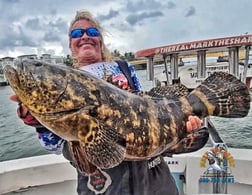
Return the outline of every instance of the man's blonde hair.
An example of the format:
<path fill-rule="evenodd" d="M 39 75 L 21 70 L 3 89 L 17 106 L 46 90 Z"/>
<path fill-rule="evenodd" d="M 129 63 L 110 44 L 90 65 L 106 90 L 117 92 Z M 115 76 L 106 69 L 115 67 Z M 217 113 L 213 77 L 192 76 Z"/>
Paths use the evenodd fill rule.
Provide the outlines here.
<path fill-rule="evenodd" d="M 91 13 L 85 10 L 79 10 L 81 11 L 77 11 L 74 19 L 71 21 L 69 29 L 69 43 L 71 40 L 70 33 L 72 29 L 73 24 L 77 21 L 80 20 L 84 19 L 87 20 L 93 24 L 93 27 L 97 28 L 100 32 L 101 44 L 101 50 L 102 60 L 107 62 L 110 61 L 111 61 L 111 54 L 107 47 L 106 46 L 104 42 L 104 36 L 103 38 L 104 31 L 100 24 L 99 23 L 93 16 Z"/>

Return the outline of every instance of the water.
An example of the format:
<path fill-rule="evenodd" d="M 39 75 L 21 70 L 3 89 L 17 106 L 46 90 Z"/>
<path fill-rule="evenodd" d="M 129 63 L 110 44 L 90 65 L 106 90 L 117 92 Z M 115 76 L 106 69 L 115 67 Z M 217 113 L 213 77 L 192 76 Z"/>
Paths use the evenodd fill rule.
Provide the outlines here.
<path fill-rule="evenodd" d="M 37 134 L 34 128 L 23 124 L 23 123 L 17 116 L 16 111 L 17 107 L 17 103 L 13 102 L 9 100 L 9 96 L 13 94 L 12 89 L 8 86 L 0 87 L 0 162 L 2 161 L 21 158 L 26 157 L 44 154 L 48 153 L 40 146 L 37 138 Z"/>
<path fill-rule="evenodd" d="M 4 87 L 0 87 L 0 162 L 2 161 L 27 157 L 39 155 L 48 154 L 40 145 L 37 138 L 37 134 L 34 128 L 23 124 L 23 122 L 18 118 L 16 113 L 17 105 L 16 103 L 9 100 L 9 96 L 13 94 L 12 89 L 8 86 Z M 223 139 L 229 147 L 243 148 L 252 149 L 252 112 L 250 112 L 248 116 L 244 118 L 236 119 L 226 119 L 215 117 L 211 117 L 212 121 Z M 143 88 L 143 90 L 149 90 L 154 84 L 150 81 L 146 81 L 146 70 L 141 70 L 136 72 L 137 73 Z M 159 74 L 164 69 L 160 68 L 154 71 Z"/>

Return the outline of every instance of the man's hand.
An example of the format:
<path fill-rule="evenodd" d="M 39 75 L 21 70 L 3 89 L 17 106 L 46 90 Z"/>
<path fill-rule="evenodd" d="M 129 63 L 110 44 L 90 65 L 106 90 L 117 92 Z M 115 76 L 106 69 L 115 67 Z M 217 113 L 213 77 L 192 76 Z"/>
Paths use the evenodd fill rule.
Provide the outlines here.
<path fill-rule="evenodd" d="M 193 131 L 193 130 L 198 128 L 202 126 L 202 122 L 199 117 L 190 115 L 188 118 L 188 121 L 186 123 L 186 128 L 187 132 L 189 132 Z"/>
<path fill-rule="evenodd" d="M 10 100 L 14 101 L 18 103 L 17 113 L 19 118 L 27 125 L 33 126 L 37 127 L 35 126 L 40 126 L 40 123 L 32 116 L 28 110 L 21 102 L 18 97 L 14 94 L 15 95 L 10 96 Z"/>

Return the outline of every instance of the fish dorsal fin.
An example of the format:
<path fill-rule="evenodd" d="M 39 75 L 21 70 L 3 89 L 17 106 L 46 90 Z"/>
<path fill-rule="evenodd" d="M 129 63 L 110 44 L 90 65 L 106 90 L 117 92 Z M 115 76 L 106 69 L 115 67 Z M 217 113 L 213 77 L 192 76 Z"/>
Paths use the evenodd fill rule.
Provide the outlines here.
<path fill-rule="evenodd" d="M 105 169 L 111 168 L 118 165 L 124 160 L 125 156 L 125 150 L 126 142 L 122 135 L 115 131 L 111 125 L 111 129 L 104 129 L 102 124 L 99 124 L 96 118 L 91 117 L 87 115 L 84 117 L 82 117 L 82 121 L 85 125 L 84 129 L 79 130 L 78 137 L 85 151 L 88 161 L 100 168 Z"/>
<path fill-rule="evenodd" d="M 84 175 L 94 173 L 97 168 L 97 167 L 88 161 L 87 158 L 84 148 L 81 146 L 80 142 L 76 141 L 69 141 L 68 144 L 69 151 L 71 156 L 71 160 L 74 166 L 78 169 L 80 173 Z"/>
<path fill-rule="evenodd" d="M 187 87 L 181 84 L 172 84 L 174 85 L 159 86 L 152 88 L 150 91 L 146 92 L 146 94 L 152 97 L 162 98 L 164 97 L 168 99 L 176 99 L 183 96 L 187 96 L 189 93 L 189 91 Z"/>

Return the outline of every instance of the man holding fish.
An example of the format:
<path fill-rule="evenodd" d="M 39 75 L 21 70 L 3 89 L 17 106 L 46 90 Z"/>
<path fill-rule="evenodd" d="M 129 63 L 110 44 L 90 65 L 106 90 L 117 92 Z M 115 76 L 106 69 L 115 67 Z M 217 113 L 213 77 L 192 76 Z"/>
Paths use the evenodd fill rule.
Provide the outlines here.
<path fill-rule="evenodd" d="M 22 95 L 17 94 L 10 97 L 11 100 L 19 102 L 18 115 L 24 122 L 24 123 L 35 127 L 39 135 L 40 144 L 47 150 L 58 154 L 62 153 L 71 163 L 77 169 L 78 175 L 78 182 L 77 191 L 79 195 L 91 195 L 95 194 L 114 195 L 163 195 L 161 194 L 177 195 L 178 193 L 174 180 L 167 165 L 164 161 L 161 153 L 155 156 L 148 158 L 138 158 L 141 160 L 125 160 L 106 169 L 107 165 L 100 167 L 87 160 L 82 151 L 83 147 L 78 141 L 67 140 L 56 134 L 44 126 L 43 120 L 39 121 L 39 117 L 33 116 L 34 110 L 30 110 L 25 98 L 22 99 Z M 113 60 L 107 48 L 104 43 L 103 34 L 103 30 L 98 21 L 87 11 L 78 11 L 69 28 L 69 47 L 72 53 L 73 62 L 73 66 L 77 69 L 88 72 L 96 77 L 108 80 L 120 88 L 130 91 L 136 94 L 141 94 L 141 88 L 139 82 L 132 65 L 127 64 L 128 72 L 129 70 L 131 79 L 128 79 L 126 74 L 118 64 L 117 62 Z M 201 127 L 201 121 L 197 116 L 190 115 L 183 131 L 191 132 L 194 129 Z M 106 112 L 110 108 L 102 105 L 89 115 L 93 116 L 98 114 L 95 112 Z M 90 121 L 86 114 L 82 121 L 83 123 Z M 124 139 L 119 143 L 125 147 Z M 129 133 L 127 140 L 133 139 Z M 83 139 L 90 139 L 91 135 L 87 138 L 85 134 Z M 121 140 L 120 135 L 114 135 L 119 137 L 117 141 Z M 65 101 L 65 107 L 67 107 L 68 101 Z M 77 102 L 80 97 L 75 97 Z M 91 83 L 86 83 L 92 87 Z M 91 99 L 93 94 L 89 94 Z M 121 112 L 116 114 L 120 116 Z M 91 125 L 85 127 L 88 129 Z M 40 107 L 41 111 L 44 108 Z"/>

